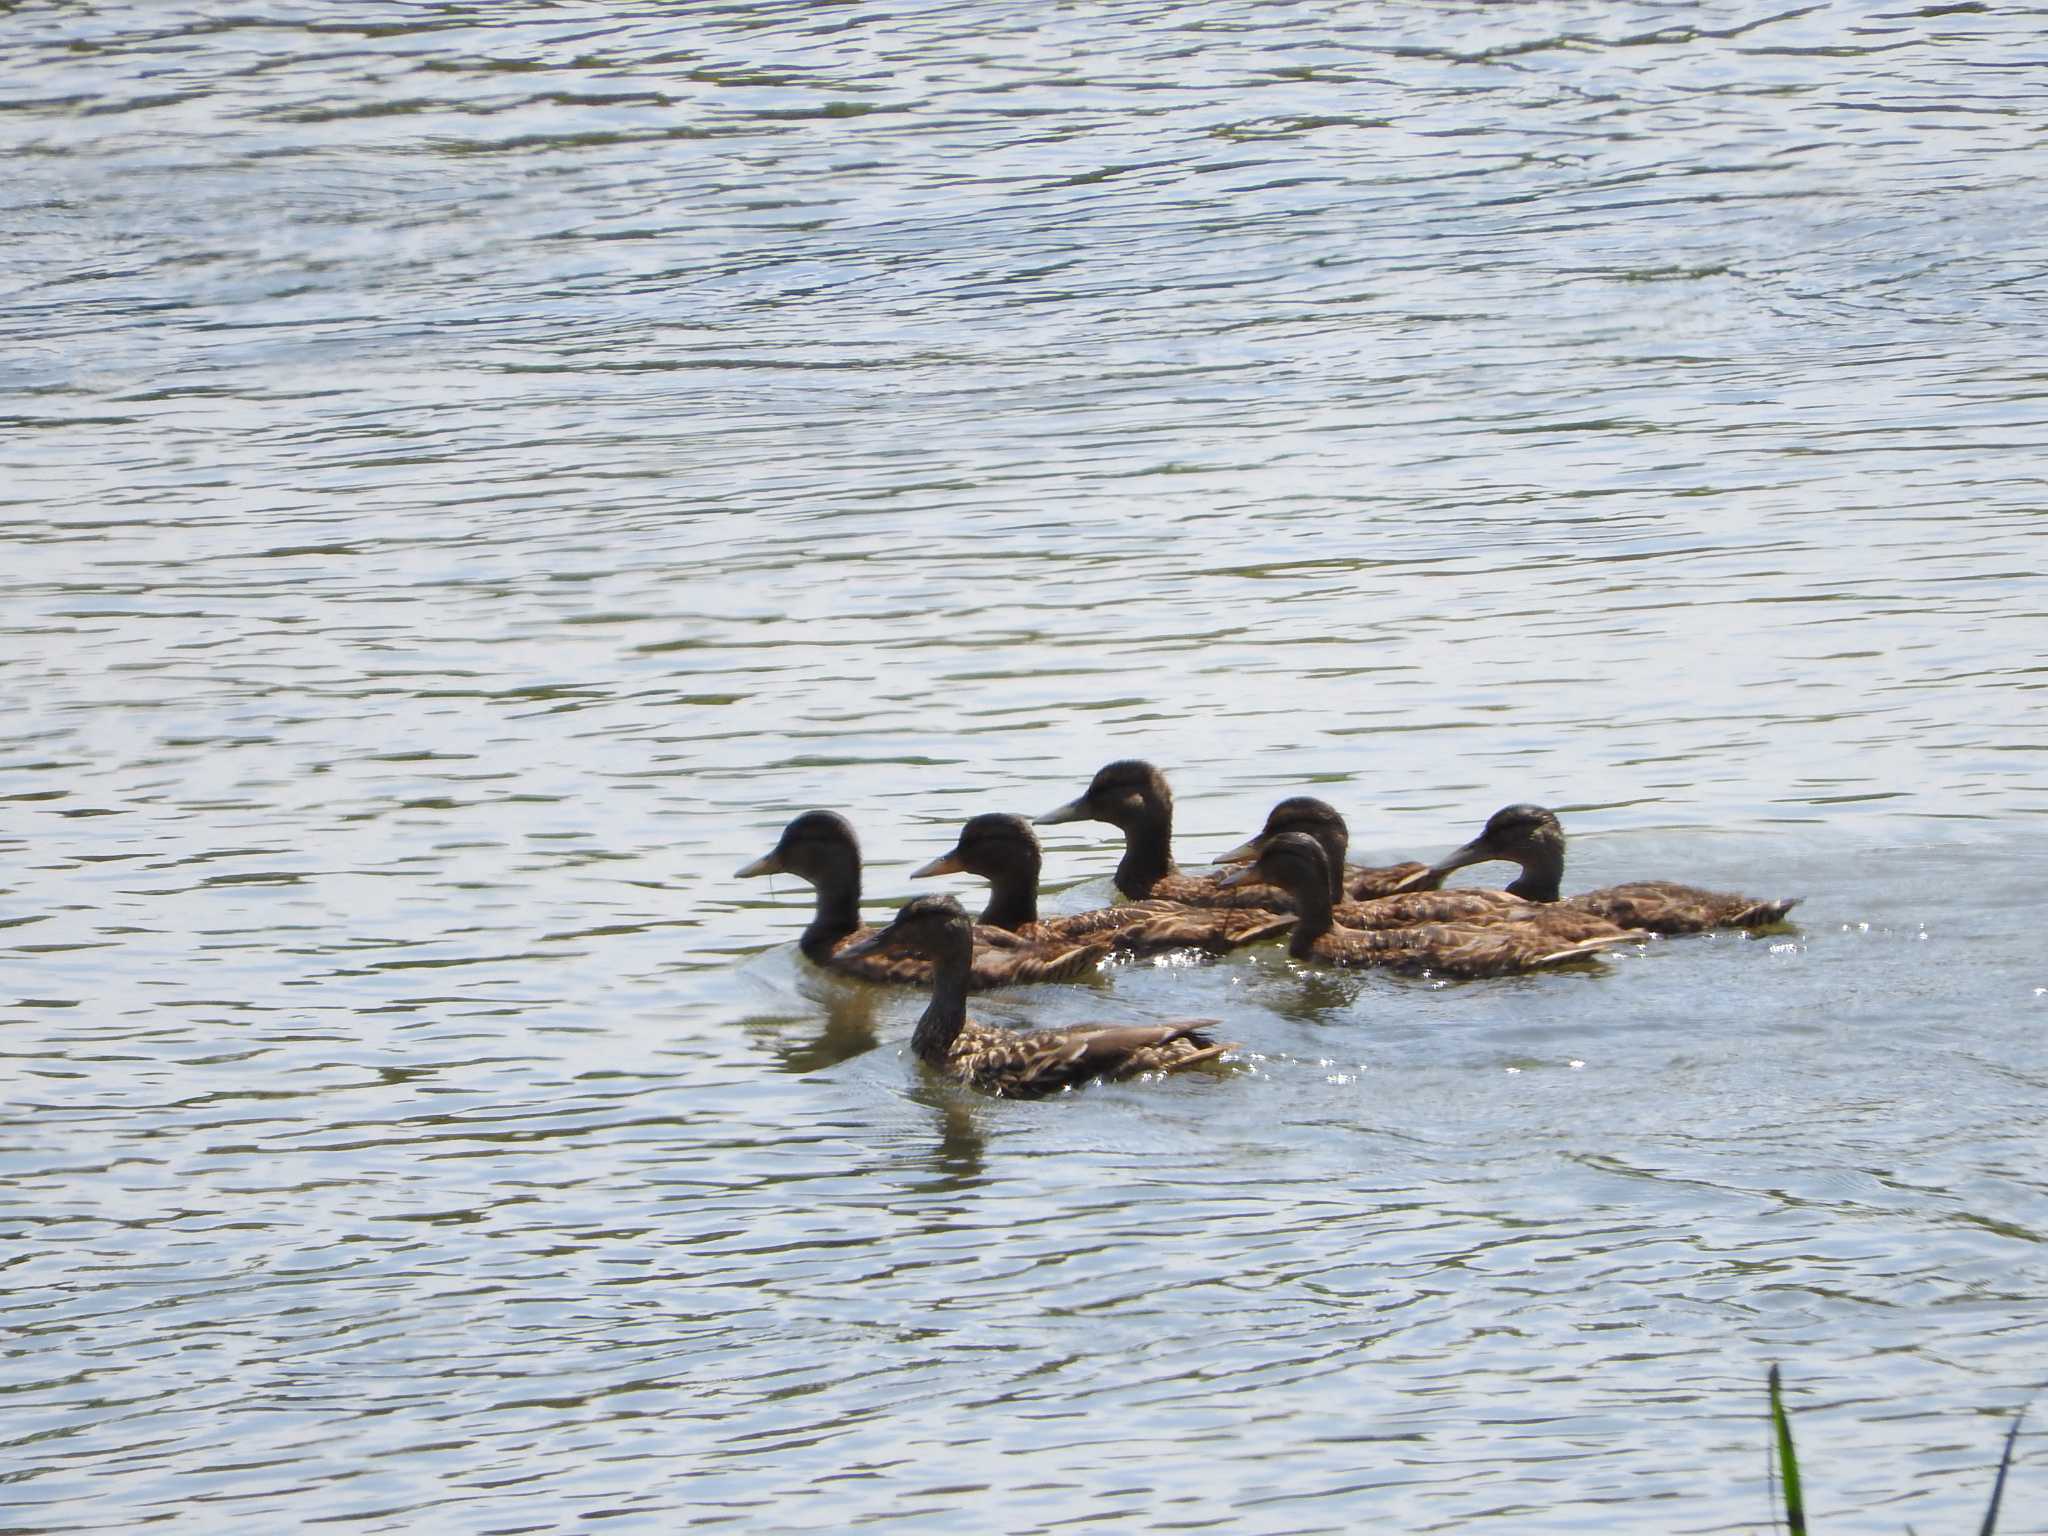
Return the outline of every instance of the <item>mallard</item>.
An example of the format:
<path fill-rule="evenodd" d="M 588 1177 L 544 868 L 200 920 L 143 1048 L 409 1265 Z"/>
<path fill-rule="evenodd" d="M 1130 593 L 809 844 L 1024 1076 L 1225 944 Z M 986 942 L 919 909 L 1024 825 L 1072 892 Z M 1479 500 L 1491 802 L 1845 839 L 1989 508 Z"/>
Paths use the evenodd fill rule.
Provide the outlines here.
<path fill-rule="evenodd" d="M 1014 932 L 1046 948 L 1105 940 L 1118 953 L 1145 955 L 1192 948 L 1218 954 L 1286 931 L 1294 917 L 1258 909 L 1203 909 L 1155 899 L 1041 919 L 1036 908 L 1042 857 L 1040 843 L 1028 820 L 1007 813 L 985 813 L 967 821 L 953 849 L 912 872 L 912 879 L 959 873 L 973 874 L 990 881 L 990 899 L 978 922 Z"/>
<path fill-rule="evenodd" d="M 808 882 L 816 891 L 815 915 L 798 940 L 800 951 L 815 964 L 845 974 L 883 982 L 922 984 L 931 980 L 931 965 L 917 956 L 854 954 L 857 941 L 871 933 L 860 921 L 861 854 L 853 826 L 835 812 L 810 810 L 788 823 L 773 851 L 736 871 L 740 879 L 786 872 Z M 968 985 L 975 991 L 1021 983 L 1066 980 L 1089 972 L 1109 950 L 1105 941 L 1048 947 L 1000 928 L 976 928 Z"/>
<path fill-rule="evenodd" d="M 906 903 L 887 927 L 869 934 L 850 947 L 856 959 L 904 947 L 928 958 L 933 998 L 915 1027 L 911 1045 L 920 1059 L 935 1069 L 979 1091 L 1006 1097 L 1038 1097 L 1097 1078 L 1123 1078 L 1151 1071 L 1172 1071 L 1217 1058 L 1238 1046 L 1214 1041 L 1205 1029 L 1216 1020 L 1186 1020 L 1139 1026 L 1086 1026 L 1022 1033 L 970 1021 L 966 1011 L 974 927 L 956 899 L 943 895 L 925 895 Z"/>
<path fill-rule="evenodd" d="M 1588 912 L 1557 904 L 1538 904 L 1504 891 L 1416 889 L 1349 900 L 1361 884 L 1347 878 L 1355 872 L 1343 863 L 1349 836 L 1343 816 L 1325 802 L 1311 797 L 1295 797 L 1276 804 L 1259 836 L 1221 856 L 1219 863 L 1238 864 L 1253 862 L 1263 847 L 1281 833 L 1296 832 L 1313 838 L 1323 850 L 1332 873 L 1333 917 L 1338 926 L 1355 929 L 1399 928 L 1427 922 L 1493 923 L 1510 922 L 1537 924 L 1550 939 L 1567 942 L 1596 938 L 1638 940 L 1649 936 Z M 1368 889 L 1430 872 L 1426 865 L 1413 863 L 1366 872 Z"/>
<path fill-rule="evenodd" d="M 1560 899 L 1560 885 L 1565 859 L 1565 837 L 1556 815 L 1543 807 L 1516 803 L 1493 813 L 1478 836 L 1430 866 L 1429 874 L 1439 879 L 1459 868 L 1499 859 L 1520 864 L 1521 874 L 1505 888 L 1509 894 L 1542 904 L 1554 903 L 1627 926 L 1667 934 L 1697 933 L 1720 927 L 1764 927 L 1781 922 L 1801 898 L 1766 900 L 1661 881 L 1623 883 Z"/>
<path fill-rule="evenodd" d="M 1299 831 L 1315 837 L 1333 861 L 1334 894 L 1337 901 L 1374 899 L 1402 890 L 1427 891 L 1435 885 L 1426 881 L 1429 867 L 1415 860 L 1378 868 L 1347 865 L 1348 827 L 1342 815 L 1326 802 L 1313 797 L 1297 796 L 1276 803 L 1258 835 L 1219 857 L 1218 864 L 1244 864 L 1252 862 L 1266 842 L 1282 831 Z"/>
<path fill-rule="evenodd" d="M 1163 773 L 1151 764 L 1137 760 L 1121 760 L 1097 771 L 1083 795 L 1035 819 L 1039 825 L 1094 820 L 1109 823 L 1124 832 L 1126 850 L 1114 876 L 1118 892 L 1133 900 L 1160 899 L 1195 907 L 1255 907 L 1270 911 L 1286 907 L 1283 894 L 1268 887 L 1248 886 L 1225 888 L 1220 877 L 1188 875 L 1178 870 L 1171 857 L 1172 795 Z"/>
<path fill-rule="evenodd" d="M 1270 839 L 1254 861 L 1229 879 L 1277 883 L 1295 899 L 1299 915 L 1288 946 L 1295 960 L 1469 979 L 1524 973 L 1587 958 L 1626 938 L 1625 934 L 1566 943 L 1529 924 L 1427 923 L 1381 930 L 1354 930 L 1336 925 L 1330 895 L 1330 866 L 1321 846 L 1305 833 L 1287 832 Z"/>

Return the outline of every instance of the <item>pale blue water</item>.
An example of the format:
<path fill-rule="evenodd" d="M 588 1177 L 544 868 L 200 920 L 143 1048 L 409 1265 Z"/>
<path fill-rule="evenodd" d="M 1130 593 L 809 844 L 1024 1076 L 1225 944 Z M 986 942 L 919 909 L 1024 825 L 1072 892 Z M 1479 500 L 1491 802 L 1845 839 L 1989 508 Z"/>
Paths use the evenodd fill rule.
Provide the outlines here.
<path fill-rule="evenodd" d="M 2045 808 L 2041 11 L 2022 8 L 862 4 L 478 9 L 429 2 L 384 8 L 17 5 L 0 20 L 0 285 L 0 711 L 0 1047 L 5 1053 L 0 1529 L 922 1531 L 1762 1531 L 1765 1369 L 1786 1364 L 1815 1517 L 1828 1530 L 1974 1530 L 2007 1417 L 2048 1374 L 2048 1062 L 2036 851 Z M 1511 799 L 1557 805 L 1573 834 L 1570 886 L 1653 874 L 1808 898 L 1794 930 L 1660 944 L 1589 973 L 1456 987 L 1299 971 L 1277 949 L 987 997 L 983 1015 L 1015 1024 L 1214 1013 L 1249 1050 L 1238 1073 L 994 1104 L 931 1082 L 906 1052 L 919 998 L 824 979 L 793 957 L 806 888 L 729 879 L 802 807 L 840 808 L 862 829 L 877 914 L 977 810 L 1046 811 L 1127 754 L 1168 768 L 1186 861 L 1240 841 L 1285 793 L 1335 800 L 1365 855 L 1441 853 Z M 1103 900 L 1115 835 L 1085 824 L 1048 838 L 1057 905 Z M 2025 1433 L 2001 1531 L 2046 1531 L 2037 1437 Z"/>

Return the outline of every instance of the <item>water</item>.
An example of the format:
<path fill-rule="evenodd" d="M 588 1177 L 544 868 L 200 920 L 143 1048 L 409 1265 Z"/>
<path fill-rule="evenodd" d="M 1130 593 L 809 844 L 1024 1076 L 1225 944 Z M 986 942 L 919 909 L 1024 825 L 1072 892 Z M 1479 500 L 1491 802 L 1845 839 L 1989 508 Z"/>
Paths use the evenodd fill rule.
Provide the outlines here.
<path fill-rule="evenodd" d="M 1968 7 L 779 5 L 490 10 L 417 2 L 358 23 L 325 7 L 13 6 L 0 33 L 0 143 L 6 147 L 0 882 L 6 1529 L 729 1530 L 1762 1530 L 1764 1368 L 1786 1362 L 1815 1513 L 1863 1530 L 1971 1528 L 2004 1422 L 2044 1376 L 2043 989 L 2033 848 L 2044 801 L 2040 15 Z M 1590 973 L 1466 987 L 1299 972 L 1276 950 L 986 998 L 1003 1022 L 1220 1014 L 1250 1050 L 1235 1076 L 1113 1086 L 1037 1105 L 977 1101 L 925 1078 L 905 1050 L 919 1000 L 821 978 L 792 957 L 807 890 L 730 878 L 801 807 L 836 806 L 861 827 L 876 910 L 979 809 L 1048 810 L 1123 754 L 1169 768 L 1184 860 L 1241 840 L 1284 793 L 1332 798 L 1370 855 L 1443 852 L 1509 799 L 1555 804 L 1575 836 L 1568 885 L 1657 873 L 1808 899 L 1794 931 L 1661 944 Z M 1077 825 L 1048 840 L 1056 906 L 1103 899 L 1113 834 Z M 2027 1435 L 2002 1531 L 2044 1526 L 2038 1441 Z"/>

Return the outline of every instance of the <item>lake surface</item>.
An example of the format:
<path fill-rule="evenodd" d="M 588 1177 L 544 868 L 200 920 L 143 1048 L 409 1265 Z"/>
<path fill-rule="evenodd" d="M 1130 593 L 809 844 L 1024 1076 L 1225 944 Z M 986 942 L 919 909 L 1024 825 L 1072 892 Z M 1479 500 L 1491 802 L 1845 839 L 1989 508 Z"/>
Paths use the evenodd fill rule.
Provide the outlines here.
<path fill-rule="evenodd" d="M 2039 866 L 2048 813 L 2048 389 L 2041 13 L 1976 5 L 850 4 L 457 6 L 13 5 L 0 20 L 0 341 L 0 940 L 5 940 L 0 1529 L 483 1531 L 1747 1532 L 1768 1527 L 1762 1378 L 1785 1363 L 1814 1513 L 1825 1529 L 1974 1530 L 2005 1423 L 2048 1374 L 2048 1005 Z M 920 997 L 823 978 L 793 955 L 808 888 L 730 879 L 801 808 L 837 807 L 861 828 L 875 913 L 979 810 L 1046 811 L 1123 755 L 1168 769 L 1186 864 L 1242 839 L 1283 794 L 1337 802 L 1363 855 L 1435 855 L 1514 799 L 1557 806 L 1573 836 L 1568 888 L 1654 874 L 1806 899 L 1794 928 L 1653 944 L 1579 973 L 1457 986 L 1300 969 L 1278 947 L 983 998 L 983 1017 L 1019 1024 L 1216 1014 L 1248 1049 L 1238 1070 L 1005 1104 L 944 1087 L 907 1054 Z M 1105 900 L 1113 831 L 1048 829 L 1054 906 Z M 2001 1531 L 2048 1531 L 2039 1431 L 2026 1433 Z"/>

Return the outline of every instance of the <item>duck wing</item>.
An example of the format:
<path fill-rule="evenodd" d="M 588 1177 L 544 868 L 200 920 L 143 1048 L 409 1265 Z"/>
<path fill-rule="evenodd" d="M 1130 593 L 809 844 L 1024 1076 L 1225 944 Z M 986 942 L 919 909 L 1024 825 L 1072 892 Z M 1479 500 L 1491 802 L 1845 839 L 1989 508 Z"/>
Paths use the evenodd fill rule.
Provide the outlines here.
<path fill-rule="evenodd" d="M 1224 887 L 1220 883 L 1231 871 L 1218 875 L 1193 875 L 1176 871 L 1160 877 L 1144 895 L 1146 900 L 1163 900 L 1183 906 L 1216 909 L 1258 909 L 1268 912 L 1291 913 L 1296 910 L 1294 900 L 1278 886 L 1254 883 Z"/>
<path fill-rule="evenodd" d="M 1640 928 L 1625 928 L 1619 921 L 1582 909 L 1561 904 L 1535 903 L 1499 890 L 1462 889 L 1447 891 L 1413 891 L 1365 902 L 1348 902 L 1335 909 L 1335 920 L 1344 927 L 1360 929 L 1396 929 L 1430 923 L 1473 925 L 1524 935 L 1540 933 L 1547 940 L 1566 944 L 1595 938 L 1622 942 L 1648 940 L 1654 933 Z"/>
<path fill-rule="evenodd" d="M 1475 979 L 1521 974 L 1596 957 L 1600 951 L 1630 937 L 1626 933 L 1568 943 L 1517 924 L 1488 925 L 1440 923 L 1371 931 L 1334 928 L 1316 940 L 1309 958 L 1347 966 L 1379 967 L 1406 974 L 1429 974 L 1459 979 Z"/>
<path fill-rule="evenodd" d="M 1211 954 L 1220 954 L 1284 934 L 1298 922 L 1296 915 L 1257 908 L 1229 909 L 1174 908 L 1172 903 L 1157 903 L 1168 910 L 1151 913 L 1117 930 L 1110 941 L 1117 954 L 1148 955 L 1195 948 Z"/>
<path fill-rule="evenodd" d="M 1415 890 L 1342 903 L 1333 910 L 1337 924 L 1353 929 L 1387 929 L 1433 922 L 1490 922 L 1542 909 L 1504 891 L 1461 889 L 1452 891 Z"/>
<path fill-rule="evenodd" d="M 982 947 L 978 933 L 969 977 L 969 990 L 978 991 L 1016 985 L 1062 981 L 1088 974 L 1109 951 L 1106 942 L 1082 943 L 1056 950 L 1038 947 L 1015 949 Z M 933 979 L 933 966 L 929 958 L 901 951 L 884 950 L 850 957 L 845 952 L 875 934 L 878 930 L 865 926 L 839 940 L 823 964 L 834 972 L 884 984 L 929 987 Z"/>
<path fill-rule="evenodd" d="M 1782 922 L 1801 898 L 1766 900 L 1661 881 L 1623 883 L 1567 898 L 1555 905 L 1600 917 L 1624 927 L 1666 934 L 1698 933 L 1721 927 L 1762 927 Z"/>
<path fill-rule="evenodd" d="M 1297 921 L 1291 913 L 1277 913 L 1260 908 L 1206 909 L 1155 898 L 1041 921 L 1035 928 L 1058 933 L 1065 943 L 1103 941 L 1117 954 L 1146 955 L 1185 949 L 1221 953 L 1286 932 Z"/>
<path fill-rule="evenodd" d="M 1415 861 L 1408 861 L 1391 866 L 1377 867 L 1347 866 L 1343 878 L 1347 896 L 1353 900 L 1362 901 L 1406 891 L 1433 891 L 1440 888 L 1445 875 L 1433 875 L 1429 866 Z"/>
<path fill-rule="evenodd" d="M 1218 1021 L 1203 1019 L 1154 1025 L 1089 1027 L 1021 1034 L 969 1021 L 952 1047 L 947 1064 L 950 1071 L 968 1085 L 1004 1097 L 1036 1097 L 1100 1077 L 1117 1078 L 1155 1070 L 1173 1070 L 1215 1058 L 1236 1047 L 1234 1043 L 1217 1043 L 1205 1030 Z"/>

